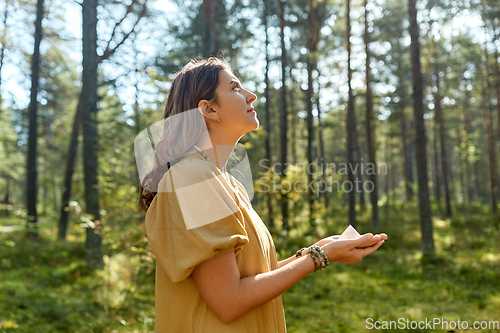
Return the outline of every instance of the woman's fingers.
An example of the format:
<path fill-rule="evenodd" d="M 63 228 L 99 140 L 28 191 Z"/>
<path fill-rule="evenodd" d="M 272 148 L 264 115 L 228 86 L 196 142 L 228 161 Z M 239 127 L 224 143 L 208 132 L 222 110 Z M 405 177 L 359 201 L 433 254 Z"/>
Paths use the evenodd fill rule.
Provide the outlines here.
<path fill-rule="evenodd" d="M 381 234 L 373 235 L 370 233 L 368 233 L 359 238 L 359 239 L 361 243 L 355 246 L 358 248 L 365 248 L 370 247 L 376 244 L 382 240 L 387 240 L 387 235 L 383 233 Z"/>
<path fill-rule="evenodd" d="M 388 238 L 388 236 L 384 233 L 380 233 L 382 234 L 379 234 L 383 240 L 387 240 Z"/>
<path fill-rule="evenodd" d="M 356 239 L 356 242 L 354 243 L 355 247 L 361 247 L 359 248 L 366 247 L 367 247 L 374 244 L 374 240 L 375 242 L 375 243 L 381 240 L 379 236 L 373 236 L 373 234 L 369 233 L 367 233 L 360 237 L 361 238 Z"/>
<path fill-rule="evenodd" d="M 361 256 L 361 258 L 365 257 L 376 251 L 385 241 L 386 240 L 382 240 L 369 247 L 361 248 L 356 249 L 357 253 L 357 254 Z"/>

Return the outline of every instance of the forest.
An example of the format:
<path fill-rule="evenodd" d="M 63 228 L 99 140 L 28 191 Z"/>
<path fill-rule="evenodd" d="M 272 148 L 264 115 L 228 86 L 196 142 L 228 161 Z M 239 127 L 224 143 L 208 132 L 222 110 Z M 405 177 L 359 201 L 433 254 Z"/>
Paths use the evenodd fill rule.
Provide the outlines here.
<path fill-rule="evenodd" d="M 1 0 L 0 5 L 0 329 L 4 332 L 154 332 L 155 258 L 146 238 L 145 211 L 138 205 L 140 182 L 133 143 L 137 136 L 162 118 L 165 101 L 174 75 L 193 58 L 223 57 L 233 66 L 243 86 L 257 95 L 254 105 L 260 126 L 242 137 L 237 146 L 249 160 L 252 182 L 245 184 L 254 208 L 272 234 L 279 261 L 324 237 L 338 235 L 351 224 L 360 233 L 386 233 L 389 239 L 377 252 L 355 264 L 335 263 L 324 271 L 311 274 L 282 295 L 288 332 L 363 332 L 378 328 L 388 332 L 461 332 L 469 329 L 481 332 L 500 332 L 500 172 L 500 2 L 493 0 Z M 391 321 L 414 323 L 434 318 L 442 321 L 436 327 L 381 327 Z"/>

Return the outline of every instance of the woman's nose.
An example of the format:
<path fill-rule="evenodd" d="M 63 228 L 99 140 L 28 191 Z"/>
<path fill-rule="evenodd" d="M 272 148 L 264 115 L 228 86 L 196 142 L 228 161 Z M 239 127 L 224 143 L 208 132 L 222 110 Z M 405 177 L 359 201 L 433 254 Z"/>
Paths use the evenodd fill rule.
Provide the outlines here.
<path fill-rule="evenodd" d="M 251 92 L 249 92 L 249 99 L 248 103 L 252 103 L 253 102 L 257 99 L 257 95 Z"/>

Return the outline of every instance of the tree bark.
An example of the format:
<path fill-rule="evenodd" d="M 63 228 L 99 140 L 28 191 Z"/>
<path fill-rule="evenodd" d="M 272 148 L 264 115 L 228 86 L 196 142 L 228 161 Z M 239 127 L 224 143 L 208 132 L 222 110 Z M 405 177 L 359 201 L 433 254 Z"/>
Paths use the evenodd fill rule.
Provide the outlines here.
<path fill-rule="evenodd" d="M 434 93 L 435 109 L 436 120 L 439 130 L 439 138 L 441 151 L 442 177 L 443 182 L 445 190 L 446 218 L 451 218 L 452 214 L 449 184 L 449 174 L 447 156 L 447 150 L 446 135 L 444 125 L 443 112 L 441 103 L 442 99 L 440 92 L 439 62 L 437 54 L 436 53 L 435 82 L 436 92 Z"/>
<path fill-rule="evenodd" d="M 409 0 L 409 11 L 411 46 L 411 55 L 413 86 L 413 102 L 416 131 L 416 153 L 419 195 L 419 208 L 421 228 L 421 243 L 423 258 L 427 258 L 434 257 L 435 253 L 433 234 L 432 216 L 429 199 L 427 161 L 425 129 L 423 114 L 424 116 L 423 101 L 423 84 L 420 60 L 419 28 L 417 22 L 417 17 L 416 0 Z"/>
<path fill-rule="evenodd" d="M 467 88 L 468 84 L 465 89 L 464 115 L 465 139 L 465 161 L 467 192 L 468 201 L 471 202 L 475 200 L 473 187 L 472 184 L 472 178 L 473 170 L 470 164 L 469 159 L 469 152 L 470 142 L 471 128 L 470 123 L 469 110 L 470 94 Z"/>
<path fill-rule="evenodd" d="M 461 122 L 461 117 L 459 113 L 458 114 L 456 125 L 457 134 L 458 156 L 458 165 L 460 182 L 462 195 L 462 213 L 464 218 L 466 216 L 467 196 L 464 165 L 462 160 L 464 155 L 463 148 L 463 144 Z"/>
<path fill-rule="evenodd" d="M 95 225 L 89 225 L 86 229 L 86 242 L 85 246 L 87 267 L 92 270 L 96 269 L 100 269 L 104 267 L 99 204 L 99 197 L 97 173 L 98 168 L 97 151 L 98 147 L 97 118 L 97 101 L 98 97 L 97 90 L 98 84 L 97 69 L 98 65 L 97 46 L 97 1 L 91 0 L 84 0 L 82 4 L 83 40 L 83 70 L 82 79 L 83 83 L 82 88 L 83 114 L 83 154 L 85 189 L 86 213 L 90 215 L 90 219 Z"/>
<path fill-rule="evenodd" d="M 412 186 L 413 182 L 412 156 L 411 143 L 408 141 L 409 133 L 411 129 L 408 125 L 405 113 L 406 103 L 407 105 L 405 79 L 404 74 L 406 70 L 404 67 L 403 57 L 403 53 L 399 39 L 397 42 L 397 47 L 399 55 L 398 60 L 398 67 L 397 71 L 399 80 L 399 86 L 398 86 L 400 102 L 399 101 L 400 119 L 400 126 L 402 143 L 404 155 L 404 167 L 405 189 L 406 201 L 409 202 L 413 199 L 413 190 Z"/>
<path fill-rule="evenodd" d="M 370 37 L 368 29 L 368 7 L 367 9 L 368 0 L 365 0 L 365 14 L 365 31 L 364 36 L 366 59 L 366 102 L 367 106 L 366 115 L 366 129 L 369 163 L 376 167 L 375 147 L 374 140 L 373 113 L 373 105 L 371 85 L 370 53 L 369 44 L 370 46 Z M 379 228 L 378 203 L 378 197 L 377 174 L 369 174 L 369 178 L 374 188 L 370 192 L 370 198 L 372 209 L 372 224 L 375 231 Z"/>
<path fill-rule="evenodd" d="M 494 20 L 492 20 L 493 29 L 494 37 L 493 43 L 494 45 L 494 59 L 493 64 L 495 75 L 495 82 L 497 106 L 498 123 L 499 139 L 500 137 L 500 71 L 498 63 L 498 50 L 496 46 L 495 41 L 498 40 L 499 36 L 496 26 L 494 22 Z"/>
<path fill-rule="evenodd" d="M 203 0 L 203 10 L 205 25 L 205 31 L 206 37 L 204 41 L 204 57 L 208 57 L 212 55 L 215 55 L 216 51 L 217 37 L 215 21 L 216 22 L 216 0 Z"/>
<path fill-rule="evenodd" d="M 6 45 L 7 43 L 7 22 L 9 10 L 10 0 L 5 0 L 5 7 L 3 21 L 4 32 L 0 41 L 1 45 L 0 56 L 0 92 L 1 92 L 2 80 L 2 71 L 4 62 Z M 0 116 L 1 116 L 3 100 L 2 96 L 0 93 Z"/>
<path fill-rule="evenodd" d="M 265 144 L 266 158 L 268 162 L 268 167 L 272 166 L 271 157 L 271 147 L 270 143 L 271 125 L 270 108 L 269 101 L 270 97 L 269 80 L 269 69 L 270 63 L 269 54 L 268 47 L 269 49 L 269 44 L 268 23 L 267 18 L 269 14 L 269 10 L 268 6 L 269 4 L 268 0 L 263 0 L 264 4 L 264 8 L 263 23 L 265 30 L 265 44 L 266 64 L 264 81 L 265 83 L 265 126 L 266 124 L 265 133 Z M 269 229 L 274 229 L 275 226 L 274 221 L 274 217 L 272 200 L 272 196 L 270 191 L 268 191 L 266 197 L 267 197 L 268 217 L 268 225 Z M 270 172 L 269 177 L 272 177 L 272 172 Z"/>
<path fill-rule="evenodd" d="M 308 46 L 309 52 L 306 56 L 307 77 L 308 87 L 306 94 L 307 122 L 307 155 L 308 165 L 312 166 L 314 163 L 314 159 L 317 155 L 313 153 L 315 136 L 314 121 L 312 111 L 312 99 L 314 94 L 313 87 L 313 80 L 312 75 L 315 68 L 315 55 L 317 42 L 315 30 L 315 8 L 312 0 L 308 0 Z M 307 189 L 309 208 L 309 213 L 310 229 L 311 233 L 315 228 L 314 200 L 314 192 L 307 185 Z M 314 182 L 314 178 L 312 172 L 307 172 L 308 185 Z"/>
<path fill-rule="evenodd" d="M 355 168 L 354 164 L 355 136 L 355 119 L 354 100 L 351 81 L 352 81 L 351 58 L 351 48 L 350 37 L 351 33 L 350 10 L 350 0 L 346 0 L 347 8 L 346 12 L 347 22 L 347 44 L 348 60 L 347 64 L 348 68 L 348 88 L 349 92 L 346 122 L 347 138 L 347 165 L 349 166 L 347 171 L 348 177 L 348 183 L 350 183 L 352 187 L 348 194 L 349 198 L 349 223 L 354 227 L 356 227 L 355 196 L 355 176 L 350 167 Z"/>
<path fill-rule="evenodd" d="M 359 185 L 358 184 L 355 190 L 357 193 L 359 188 L 359 200 L 360 210 L 364 212 L 366 210 L 366 206 L 365 193 L 363 183 L 364 185 L 364 179 L 361 168 L 363 164 L 363 158 L 361 152 L 359 141 L 359 136 L 356 125 L 355 125 L 354 130 L 355 128 L 354 134 L 355 164 L 358 166 L 357 171 L 355 178 Z M 354 117 L 354 124 L 358 123 L 357 120 L 356 113 L 353 113 Z"/>
<path fill-rule="evenodd" d="M 42 39 L 42 22 L 44 14 L 44 0 L 37 0 L 37 13 L 35 25 L 35 39 L 34 48 L 31 65 L 32 72 L 31 79 L 30 103 L 28 112 L 29 116 L 29 132 L 28 145 L 27 168 L 27 237 L 38 238 L 37 211 L 36 205 L 37 205 L 38 180 L 37 165 L 37 137 L 38 133 L 37 128 L 37 110 L 38 104 L 37 100 L 39 81 L 40 44 Z"/>
<path fill-rule="evenodd" d="M 287 114 L 286 91 L 286 71 L 287 65 L 285 40 L 284 36 L 285 22 L 284 15 L 283 0 L 276 0 L 277 4 L 280 21 L 281 56 L 281 76 L 282 84 L 280 92 L 280 101 L 279 105 L 280 111 L 280 143 L 281 175 L 282 181 L 286 176 L 286 168 L 285 163 L 287 163 Z M 282 226 L 283 230 L 289 231 L 288 214 L 288 194 L 282 190 L 281 193 L 281 206 L 283 223 Z"/>
<path fill-rule="evenodd" d="M 292 164 L 296 164 L 298 159 L 297 158 L 297 112 L 296 107 L 295 100 L 293 95 L 296 88 L 296 82 L 293 77 L 291 68 L 290 67 L 289 75 L 291 82 L 291 88 L 289 91 L 290 108 L 291 120 L 291 142 Z"/>
<path fill-rule="evenodd" d="M 74 119 L 70 143 L 68 151 L 66 168 L 64 182 L 64 191 L 62 196 L 60 220 L 58 226 L 58 240 L 66 240 L 67 228 L 69 216 L 69 201 L 71 196 L 72 180 L 78 149 L 78 138 L 83 117 L 83 106 L 82 95 L 80 95 L 77 108 Z"/>
<path fill-rule="evenodd" d="M 489 159 L 491 187 L 491 195 L 492 213 L 496 216 L 498 212 L 497 205 L 497 197 L 496 199 L 497 191 L 496 167 L 495 148 L 493 129 L 493 112 L 490 100 L 490 93 L 491 89 L 490 85 L 488 65 L 488 52 L 485 46 L 485 74 L 484 79 L 485 83 L 483 86 L 484 101 L 487 111 L 487 129 L 488 137 Z"/>
<path fill-rule="evenodd" d="M 436 120 L 433 127 L 433 148 L 434 170 L 434 187 L 437 205 L 440 213 L 441 211 L 441 182 L 442 178 L 441 169 L 439 161 L 438 147 L 437 142 L 438 144 L 438 125 Z"/>
<path fill-rule="evenodd" d="M 387 128 L 388 128 L 384 143 L 385 155 L 385 160 L 387 164 L 389 170 L 392 170 L 391 165 L 391 158 L 392 160 L 391 151 L 391 147 L 390 140 L 392 133 L 391 127 L 391 123 L 389 122 L 388 121 Z M 385 209 L 386 219 L 388 216 L 391 203 L 391 197 L 390 192 L 392 187 L 390 174 L 388 174 L 385 178 L 385 189 L 387 200 L 385 205 Z"/>
<path fill-rule="evenodd" d="M 321 89 L 320 88 L 319 79 L 318 82 L 318 89 L 315 101 L 316 106 L 318 114 L 318 136 L 320 148 L 320 152 L 321 160 L 320 164 L 322 172 L 322 179 L 327 182 L 326 176 L 325 163 L 326 158 L 325 153 L 325 148 L 323 135 L 323 131 L 324 125 L 321 118 L 322 113 L 321 110 L 320 97 L 319 99 Z M 322 193 L 325 201 L 325 207 L 329 207 L 329 194 L 327 190 Z M 318 75 L 318 79 L 320 76 L 320 72 L 316 69 Z"/>

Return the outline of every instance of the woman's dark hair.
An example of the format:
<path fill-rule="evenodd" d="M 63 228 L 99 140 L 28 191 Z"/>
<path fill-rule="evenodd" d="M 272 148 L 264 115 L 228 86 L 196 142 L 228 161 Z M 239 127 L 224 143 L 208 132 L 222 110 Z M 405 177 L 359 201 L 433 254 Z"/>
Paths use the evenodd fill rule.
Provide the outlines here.
<path fill-rule="evenodd" d="M 139 197 L 139 204 L 142 209 L 147 211 L 157 192 L 157 187 L 163 176 L 173 164 L 197 143 L 203 133 L 203 127 L 207 126 L 203 116 L 198 112 L 186 113 L 186 117 L 169 117 L 197 108 L 200 100 L 206 100 L 210 102 L 217 103 L 216 89 L 219 84 L 219 72 L 225 68 L 234 74 L 234 70 L 225 59 L 213 56 L 206 59 L 198 57 L 189 61 L 179 72 L 175 73 L 165 104 L 163 119 L 170 122 L 165 121 L 165 129 L 161 140 L 156 144 L 155 159 L 155 165 L 144 178 L 140 186 Z M 169 135 L 167 128 L 174 129 L 175 134 Z"/>

